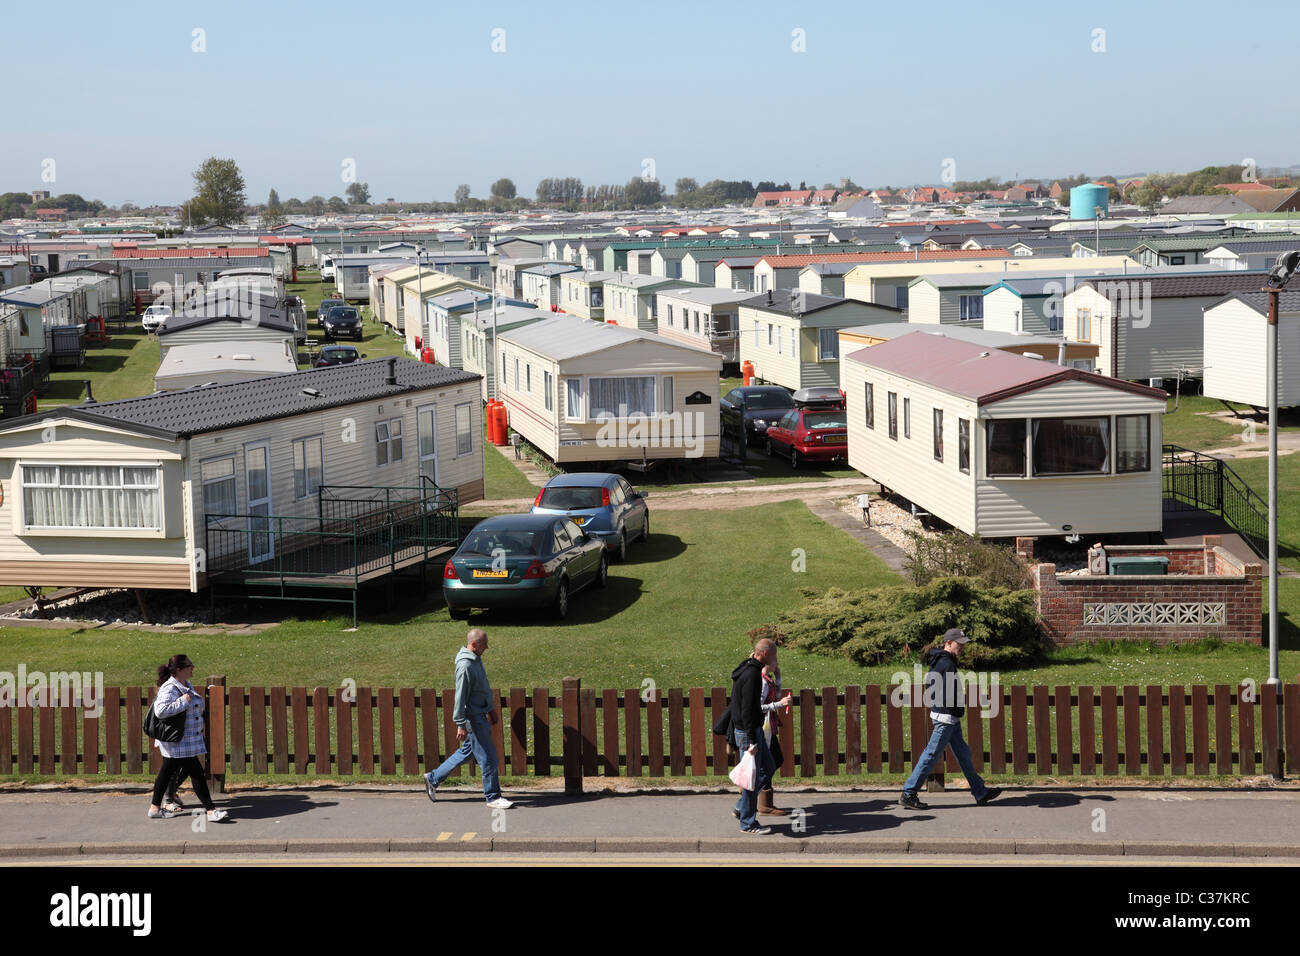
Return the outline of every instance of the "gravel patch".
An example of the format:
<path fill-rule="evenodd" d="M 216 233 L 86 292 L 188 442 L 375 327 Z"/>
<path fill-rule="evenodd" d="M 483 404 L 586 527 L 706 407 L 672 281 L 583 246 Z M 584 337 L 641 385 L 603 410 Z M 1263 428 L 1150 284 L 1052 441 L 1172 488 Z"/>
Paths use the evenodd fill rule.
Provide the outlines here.
<path fill-rule="evenodd" d="M 53 622 L 97 622 L 103 626 L 144 625 L 135 595 L 131 590 L 105 589 L 46 604 L 46 613 Z M 146 597 L 152 625 L 167 627 L 198 627 L 206 625 L 209 614 L 209 602 L 187 592 L 167 592 L 153 591 Z M 218 603 L 215 618 L 219 621 L 248 621 L 250 612 L 232 605 Z M 33 606 L 1 615 L 0 620 L 40 620 L 42 615 Z M 247 624 L 241 623 L 231 626 L 245 628 Z"/>

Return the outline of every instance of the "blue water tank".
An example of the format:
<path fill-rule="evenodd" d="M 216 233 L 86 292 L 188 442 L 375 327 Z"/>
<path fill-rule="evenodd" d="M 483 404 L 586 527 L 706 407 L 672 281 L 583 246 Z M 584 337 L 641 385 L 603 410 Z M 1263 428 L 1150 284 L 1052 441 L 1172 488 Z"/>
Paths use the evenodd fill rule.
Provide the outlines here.
<path fill-rule="evenodd" d="M 1109 189 L 1105 186 L 1089 183 L 1073 187 L 1070 191 L 1070 216 L 1071 220 L 1091 219 L 1096 218 L 1096 208 L 1100 207 L 1102 217 L 1106 215 L 1108 208 Z"/>

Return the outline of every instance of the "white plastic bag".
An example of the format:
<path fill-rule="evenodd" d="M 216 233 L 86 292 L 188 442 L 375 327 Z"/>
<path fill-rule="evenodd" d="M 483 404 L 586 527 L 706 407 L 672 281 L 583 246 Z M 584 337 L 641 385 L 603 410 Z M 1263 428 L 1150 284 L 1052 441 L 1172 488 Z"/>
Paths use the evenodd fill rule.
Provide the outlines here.
<path fill-rule="evenodd" d="M 736 767 L 732 769 L 729 775 L 733 783 L 742 790 L 755 790 L 756 764 L 754 755 L 747 750 Z"/>

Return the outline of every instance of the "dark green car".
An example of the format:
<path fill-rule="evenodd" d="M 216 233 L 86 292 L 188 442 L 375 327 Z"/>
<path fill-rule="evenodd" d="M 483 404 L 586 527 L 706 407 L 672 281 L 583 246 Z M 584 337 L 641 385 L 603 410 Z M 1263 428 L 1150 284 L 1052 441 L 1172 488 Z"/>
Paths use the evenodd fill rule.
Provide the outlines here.
<path fill-rule="evenodd" d="M 443 594 L 452 619 L 466 619 L 471 608 L 546 608 L 561 621 L 568 613 L 570 595 L 588 585 L 606 586 L 608 573 L 606 550 L 602 540 L 585 534 L 572 520 L 551 515 L 515 514 L 488 518 L 476 525 L 444 567 Z"/>

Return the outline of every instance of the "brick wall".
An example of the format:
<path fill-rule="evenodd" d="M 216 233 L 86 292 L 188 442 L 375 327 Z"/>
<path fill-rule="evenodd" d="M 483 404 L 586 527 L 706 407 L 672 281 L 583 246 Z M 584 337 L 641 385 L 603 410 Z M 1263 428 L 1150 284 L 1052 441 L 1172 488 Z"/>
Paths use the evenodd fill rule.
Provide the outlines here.
<path fill-rule="evenodd" d="M 1239 558 L 1222 548 L 1218 536 L 1206 536 L 1202 546 L 1108 547 L 1108 555 L 1159 555 L 1170 559 L 1168 576 L 1070 574 L 1057 576 L 1055 564 L 1041 563 L 1030 568 L 1038 592 L 1037 605 L 1044 631 L 1058 645 L 1101 639 L 1152 639 L 1163 643 L 1194 641 L 1213 635 L 1225 641 L 1262 643 L 1263 565 Z"/>

